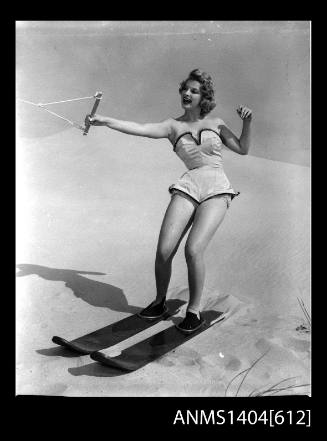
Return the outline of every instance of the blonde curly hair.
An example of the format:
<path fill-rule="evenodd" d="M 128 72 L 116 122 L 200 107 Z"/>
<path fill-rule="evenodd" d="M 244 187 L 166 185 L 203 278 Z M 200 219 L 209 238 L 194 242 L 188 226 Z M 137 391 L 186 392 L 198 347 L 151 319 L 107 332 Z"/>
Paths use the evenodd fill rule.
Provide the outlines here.
<path fill-rule="evenodd" d="M 187 78 L 180 83 L 179 91 L 180 95 L 185 88 L 187 82 L 191 80 L 198 81 L 200 84 L 200 89 L 202 97 L 200 103 L 200 116 L 204 117 L 212 111 L 216 106 L 214 95 L 214 84 L 211 76 L 205 72 L 199 69 L 193 69 L 189 74 Z"/>

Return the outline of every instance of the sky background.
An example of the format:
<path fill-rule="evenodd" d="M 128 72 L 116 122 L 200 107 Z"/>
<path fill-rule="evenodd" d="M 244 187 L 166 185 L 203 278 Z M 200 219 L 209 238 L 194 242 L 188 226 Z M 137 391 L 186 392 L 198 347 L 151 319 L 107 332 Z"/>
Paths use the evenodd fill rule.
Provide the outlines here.
<path fill-rule="evenodd" d="M 268 21 L 243 22 L 223 21 L 125 21 L 103 22 L 99 21 L 33 22 L 16 22 L 16 78 L 17 98 L 39 103 L 93 95 L 98 89 L 104 93 L 98 112 L 113 117 L 141 122 L 156 121 L 182 114 L 178 91 L 179 84 L 193 68 L 203 69 L 212 75 L 215 85 L 217 105 L 212 114 L 221 117 L 238 136 L 241 130 L 241 122 L 234 109 L 241 103 L 253 109 L 253 139 L 250 155 L 307 166 L 310 166 L 310 22 Z M 17 134 L 23 138 L 37 138 L 51 135 L 70 128 L 65 122 L 31 105 L 19 103 L 17 107 Z M 92 106 L 91 100 L 54 105 L 48 108 L 80 123 Z"/>

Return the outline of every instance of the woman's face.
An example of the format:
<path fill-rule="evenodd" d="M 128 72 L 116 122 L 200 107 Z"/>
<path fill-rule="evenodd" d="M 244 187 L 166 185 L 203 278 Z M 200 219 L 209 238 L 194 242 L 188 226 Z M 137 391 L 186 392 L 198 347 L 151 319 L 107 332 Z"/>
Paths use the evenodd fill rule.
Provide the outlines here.
<path fill-rule="evenodd" d="M 181 91 L 181 104 L 183 108 L 189 110 L 194 109 L 199 106 L 199 105 L 201 101 L 201 93 L 200 89 L 201 85 L 198 81 L 192 80 L 188 80 L 185 85 L 183 89 Z"/>

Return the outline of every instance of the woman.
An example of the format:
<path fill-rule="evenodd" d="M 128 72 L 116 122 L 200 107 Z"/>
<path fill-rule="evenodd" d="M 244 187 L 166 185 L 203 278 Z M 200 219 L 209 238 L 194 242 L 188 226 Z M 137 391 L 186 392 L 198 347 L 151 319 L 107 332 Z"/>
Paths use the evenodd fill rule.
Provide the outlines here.
<path fill-rule="evenodd" d="M 177 118 L 169 118 L 161 122 L 144 124 L 95 115 L 91 118 L 88 114 L 86 119 L 91 125 L 104 126 L 128 134 L 153 138 L 168 138 L 174 148 L 175 152 L 185 164 L 188 170 L 169 190 L 172 196 L 163 220 L 158 241 L 155 264 L 156 298 L 151 304 L 139 313 L 141 317 L 151 319 L 164 315 L 167 310 L 165 303 L 172 267 L 172 261 L 185 234 L 190 230 L 185 247 L 185 255 L 188 269 L 189 301 L 185 318 L 177 327 L 185 333 L 192 333 L 205 323 L 200 313 L 200 302 L 205 280 L 204 252 L 223 219 L 232 199 L 238 194 L 231 186 L 223 170 L 221 152 L 223 144 L 236 153 L 243 155 L 248 153 L 250 145 L 250 129 L 253 111 L 244 106 L 238 106 L 237 113 L 243 121 L 243 127 L 240 139 L 234 135 L 220 118 L 207 116 L 215 108 L 213 82 L 209 74 L 195 68 L 180 85 L 181 106 L 184 110 L 183 115 Z"/>

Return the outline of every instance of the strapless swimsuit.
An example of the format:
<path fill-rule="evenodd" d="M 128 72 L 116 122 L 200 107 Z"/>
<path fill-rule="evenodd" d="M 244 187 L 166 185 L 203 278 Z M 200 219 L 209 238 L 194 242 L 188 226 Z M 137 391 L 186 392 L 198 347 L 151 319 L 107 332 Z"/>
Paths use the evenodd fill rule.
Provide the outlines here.
<path fill-rule="evenodd" d="M 184 163 L 189 170 L 180 177 L 177 182 L 169 187 L 169 192 L 173 194 L 175 191 L 180 192 L 198 204 L 215 196 L 224 195 L 228 197 L 229 202 L 240 193 L 235 191 L 232 187 L 223 169 L 222 158 L 222 152 L 223 144 L 218 132 L 212 129 L 200 129 L 198 136 L 198 140 L 191 132 L 186 132 L 180 135 L 176 140 L 174 144 L 174 150 L 177 155 Z"/>

